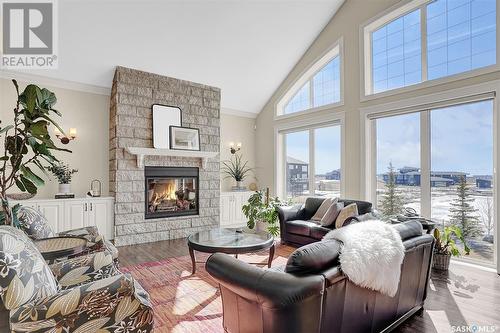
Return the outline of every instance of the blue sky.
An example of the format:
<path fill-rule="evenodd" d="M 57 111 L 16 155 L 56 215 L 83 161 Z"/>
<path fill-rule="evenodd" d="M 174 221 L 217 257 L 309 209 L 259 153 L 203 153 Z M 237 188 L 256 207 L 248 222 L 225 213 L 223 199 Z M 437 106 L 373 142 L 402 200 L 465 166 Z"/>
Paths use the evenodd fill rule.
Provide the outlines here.
<path fill-rule="evenodd" d="M 462 171 L 474 175 L 491 175 L 493 168 L 493 101 L 485 101 L 433 110 L 431 114 L 431 158 L 432 170 L 439 171 Z M 415 113 L 404 115 L 377 119 L 377 174 L 386 172 L 388 165 L 391 161 L 396 169 L 405 166 L 420 167 L 420 113 Z M 316 174 L 322 174 L 340 168 L 341 163 L 340 126 L 315 129 L 315 142 Z M 309 163 L 309 130 L 286 134 L 287 155 Z"/>
<path fill-rule="evenodd" d="M 315 129 L 315 156 L 316 174 L 322 174 L 340 168 L 341 151 L 340 136 L 340 126 L 328 127 Z M 306 162 L 309 162 L 309 131 L 301 131 L 292 133 L 286 134 L 286 143 L 287 155 Z"/>
<path fill-rule="evenodd" d="M 437 171 L 462 171 L 474 175 L 491 175 L 493 168 L 493 101 L 488 101 L 474 103 L 439 109 L 431 111 L 431 169 Z M 392 162 L 394 167 L 413 166 L 420 167 L 420 115 L 417 113 L 380 119 L 377 120 L 377 174 L 386 172 L 388 164 Z"/>

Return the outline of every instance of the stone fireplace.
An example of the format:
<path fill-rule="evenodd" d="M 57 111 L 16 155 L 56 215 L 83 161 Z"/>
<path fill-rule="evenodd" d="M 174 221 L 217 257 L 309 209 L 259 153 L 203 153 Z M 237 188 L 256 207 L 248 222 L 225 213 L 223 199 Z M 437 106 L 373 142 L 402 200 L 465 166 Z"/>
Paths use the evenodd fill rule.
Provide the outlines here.
<path fill-rule="evenodd" d="M 185 237 L 195 232 L 219 226 L 220 164 L 218 154 L 220 147 L 220 90 L 214 87 L 117 66 L 114 77 L 110 103 L 110 127 L 109 144 L 110 166 L 110 191 L 115 199 L 115 243 L 119 246 Z M 156 155 L 152 140 L 152 104 L 178 106 L 182 111 L 182 126 L 199 129 L 201 154 L 210 152 L 217 157 L 204 158 Z M 132 147 L 154 152 L 141 157 L 140 161 L 136 154 L 130 153 Z"/>
<path fill-rule="evenodd" d="M 145 166 L 145 219 L 181 216 L 198 215 L 198 199 L 199 195 L 198 188 L 198 180 L 199 168 L 169 167 L 157 167 Z"/>

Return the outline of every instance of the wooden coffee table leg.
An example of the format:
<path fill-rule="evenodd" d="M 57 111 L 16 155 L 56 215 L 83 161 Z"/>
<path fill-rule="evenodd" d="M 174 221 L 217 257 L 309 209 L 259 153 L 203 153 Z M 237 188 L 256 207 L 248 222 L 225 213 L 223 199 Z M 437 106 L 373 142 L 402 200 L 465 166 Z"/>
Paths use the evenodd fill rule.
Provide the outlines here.
<path fill-rule="evenodd" d="M 270 249 L 269 254 L 268 264 L 268 268 L 270 268 L 273 260 L 274 258 L 275 247 L 274 242 Z"/>
<path fill-rule="evenodd" d="M 189 248 L 189 253 L 191 258 L 192 264 L 192 274 L 195 274 L 196 270 L 196 263 L 194 251 L 190 246 Z"/>

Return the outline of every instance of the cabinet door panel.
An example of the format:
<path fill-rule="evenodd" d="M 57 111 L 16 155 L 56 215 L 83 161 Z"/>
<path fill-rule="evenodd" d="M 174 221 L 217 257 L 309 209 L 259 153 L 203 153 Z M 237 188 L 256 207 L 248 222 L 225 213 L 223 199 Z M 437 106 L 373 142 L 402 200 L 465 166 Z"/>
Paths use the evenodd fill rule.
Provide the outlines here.
<path fill-rule="evenodd" d="M 228 195 L 221 195 L 220 200 L 220 225 L 223 226 L 230 224 L 231 224 L 231 212 L 232 196 Z"/>
<path fill-rule="evenodd" d="M 67 201 L 64 206 L 65 212 L 64 217 L 65 215 L 65 230 L 67 230 L 86 227 L 87 223 L 86 221 L 87 217 L 88 203 L 86 210 L 86 202 L 80 201 Z"/>
<path fill-rule="evenodd" d="M 89 201 L 88 222 L 87 222 L 89 226 L 96 226 L 98 229 L 100 234 L 104 235 L 106 239 L 113 239 L 114 233 L 114 228 L 112 216 L 112 206 L 110 201 L 99 201 Z"/>
<path fill-rule="evenodd" d="M 53 231 L 57 233 L 65 230 L 66 225 L 64 223 L 65 219 L 64 218 L 64 204 L 61 202 L 44 202 L 42 201 L 37 204 L 37 208 L 42 215 L 46 218 Z"/>

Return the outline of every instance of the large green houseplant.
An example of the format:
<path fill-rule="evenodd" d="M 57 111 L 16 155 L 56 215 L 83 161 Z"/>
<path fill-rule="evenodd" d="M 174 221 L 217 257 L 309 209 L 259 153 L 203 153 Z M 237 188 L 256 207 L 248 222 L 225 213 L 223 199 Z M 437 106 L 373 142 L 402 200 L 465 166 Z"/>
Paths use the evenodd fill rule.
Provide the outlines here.
<path fill-rule="evenodd" d="M 461 256 L 461 251 L 457 246 L 455 240 L 456 239 L 460 240 L 464 246 L 464 251 L 467 256 L 470 252 L 470 249 L 467 244 L 463 235 L 461 229 L 455 226 L 445 226 L 442 232 L 438 229 L 434 229 L 434 237 L 436 240 L 434 251 L 433 260 L 433 268 L 440 270 L 448 270 L 451 256 Z"/>
<path fill-rule="evenodd" d="M 254 229 L 259 222 L 266 224 L 266 231 L 274 236 L 279 235 L 278 214 L 277 208 L 286 204 L 277 197 L 269 197 L 269 188 L 265 191 L 257 191 L 251 195 L 247 203 L 242 206 L 242 210 L 247 219 L 247 227 L 250 229 Z"/>
<path fill-rule="evenodd" d="M 15 212 L 18 207 L 11 207 L 8 202 L 7 191 L 16 185 L 22 192 L 37 194 L 37 188 L 44 185 L 44 181 L 35 170 L 35 168 L 46 174 L 45 165 L 52 165 L 57 161 L 52 152 L 56 150 L 71 152 L 70 150 L 58 148 L 52 140 L 49 134 L 48 126 L 52 124 L 63 132 L 59 125 L 52 119 L 53 115 L 60 116 L 62 114 L 53 108 L 57 100 L 54 93 L 44 88 L 40 88 L 34 84 L 27 85 L 24 91 L 20 92 L 16 80 L 12 80 L 17 94 L 17 100 L 13 112 L 13 123 L 8 125 L 0 124 L 0 136 L 3 136 L 4 146 L 4 151 L 0 158 L 0 198 L 2 207 L 0 213 L 0 224 L 16 225 L 17 221 Z"/>

